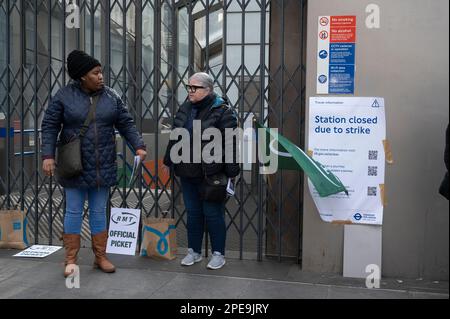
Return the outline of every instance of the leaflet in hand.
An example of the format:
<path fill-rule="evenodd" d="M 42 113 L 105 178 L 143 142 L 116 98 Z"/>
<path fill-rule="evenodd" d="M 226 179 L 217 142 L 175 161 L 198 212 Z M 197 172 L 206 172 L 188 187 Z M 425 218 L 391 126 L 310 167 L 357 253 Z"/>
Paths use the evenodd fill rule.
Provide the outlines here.
<path fill-rule="evenodd" d="M 139 166 L 141 162 L 141 159 L 139 155 L 137 155 L 134 157 L 134 161 L 132 173 L 130 178 L 129 187 L 130 187 L 134 180 L 138 170 Z"/>
<path fill-rule="evenodd" d="M 229 196 L 233 196 L 235 193 L 234 187 L 234 183 L 232 179 L 230 178 L 228 178 L 227 188 L 226 189 L 227 193 Z"/>

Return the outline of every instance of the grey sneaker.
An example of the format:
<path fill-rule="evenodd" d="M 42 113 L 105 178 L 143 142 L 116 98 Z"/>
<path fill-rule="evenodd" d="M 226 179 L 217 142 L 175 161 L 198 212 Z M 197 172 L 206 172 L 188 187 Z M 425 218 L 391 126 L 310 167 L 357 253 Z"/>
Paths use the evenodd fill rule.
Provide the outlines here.
<path fill-rule="evenodd" d="M 193 264 L 201 261 L 202 259 L 202 258 L 201 254 L 194 252 L 192 248 L 189 248 L 188 250 L 188 254 L 185 256 L 181 262 L 181 265 L 188 266 L 194 265 Z"/>
<path fill-rule="evenodd" d="M 220 252 L 214 251 L 211 259 L 207 266 L 207 268 L 212 269 L 218 269 L 222 268 L 225 264 L 225 258 Z"/>

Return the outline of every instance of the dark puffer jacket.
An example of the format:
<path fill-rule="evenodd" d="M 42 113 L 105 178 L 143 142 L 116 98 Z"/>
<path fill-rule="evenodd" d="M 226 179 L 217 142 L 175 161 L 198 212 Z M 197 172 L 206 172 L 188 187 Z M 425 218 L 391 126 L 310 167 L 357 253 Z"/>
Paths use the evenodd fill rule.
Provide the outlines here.
<path fill-rule="evenodd" d="M 117 181 L 117 169 L 115 135 L 115 127 L 135 149 L 145 149 L 144 143 L 134 124 L 133 120 L 119 96 L 113 89 L 106 87 L 90 96 L 82 90 L 78 81 L 72 81 L 65 87 L 59 90 L 52 99 L 45 113 L 42 123 L 42 159 L 55 158 L 56 142 L 67 141 L 73 136 L 79 133 L 81 127 L 87 117 L 90 106 L 90 98 L 95 95 L 99 96 L 94 117 L 82 141 L 82 155 L 83 173 L 79 176 L 69 179 L 58 178 L 58 182 L 64 187 L 74 187 L 78 188 L 102 186 L 106 187 L 116 185 Z"/>
<path fill-rule="evenodd" d="M 238 149 L 235 141 L 225 139 L 225 129 L 229 128 L 233 129 L 237 127 L 238 123 L 236 113 L 229 107 L 224 99 L 215 94 L 212 105 L 208 107 L 206 112 L 197 115 L 196 119 L 202 119 L 201 126 L 201 132 L 202 136 L 205 129 L 214 127 L 220 129 L 222 136 L 222 161 L 219 163 L 215 162 L 209 163 L 205 163 L 202 158 L 202 163 L 180 163 L 174 164 L 170 157 L 170 151 L 172 146 L 178 142 L 171 139 L 165 153 L 164 162 L 166 166 L 173 166 L 176 175 L 181 177 L 196 178 L 201 178 L 205 175 L 213 175 L 223 171 L 229 177 L 236 177 L 240 172 L 240 165 L 237 160 L 232 163 L 225 163 L 225 145 L 232 145 L 233 154 L 236 154 Z M 179 128 L 183 128 L 188 120 L 192 109 L 192 103 L 186 100 L 180 107 L 175 117 L 172 129 Z M 210 140 L 202 141 L 202 148 L 210 142 Z M 193 145 L 191 140 L 190 148 L 191 158 Z M 233 156 L 234 160 L 237 157 Z"/>

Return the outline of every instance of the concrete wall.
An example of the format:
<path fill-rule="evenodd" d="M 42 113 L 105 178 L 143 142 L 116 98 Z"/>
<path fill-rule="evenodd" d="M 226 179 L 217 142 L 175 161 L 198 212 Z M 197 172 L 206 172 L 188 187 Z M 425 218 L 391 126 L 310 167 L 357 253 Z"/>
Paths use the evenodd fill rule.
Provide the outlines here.
<path fill-rule="evenodd" d="M 449 280 L 449 203 L 437 191 L 445 171 L 443 157 L 445 129 L 449 120 L 449 70 L 449 4 L 447 0 L 424 1 L 420 0 L 312 0 L 308 4 L 307 104 L 310 96 L 316 96 L 316 81 L 317 19 L 318 15 L 357 15 L 355 96 L 379 96 L 385 98 L 386 107 L 387 137 L 391 143 L 395 164 L 386 165 L 385 180 L 387 200 L 382 230 L 382 276 L 387 277 L 404 277 Z M 342 273 L 343 247 L 343 226 L 332 225 L 321 221 L 305 183 L 305 193 L 303 236 L 303 269 L 309 271 Z M 366 17 L 365 8 L 371 2 L 380 6 L 381 29 L 367 29 L 365 23 Z"/>

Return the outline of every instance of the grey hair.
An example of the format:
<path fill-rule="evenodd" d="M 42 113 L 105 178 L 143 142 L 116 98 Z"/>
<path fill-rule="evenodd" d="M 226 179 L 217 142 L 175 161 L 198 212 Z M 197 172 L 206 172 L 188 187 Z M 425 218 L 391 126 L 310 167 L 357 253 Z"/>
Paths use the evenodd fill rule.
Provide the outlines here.
<path fill-rule="evenodd" d="M 214 89 L 214 81 L 212 77 L 208 74 L 203 72 L 199 72 L 194 74 L 189 78 L 189 80 L 194 79 L 200 82 L 201 85 L 208 88 L 212 92 Z"/>

